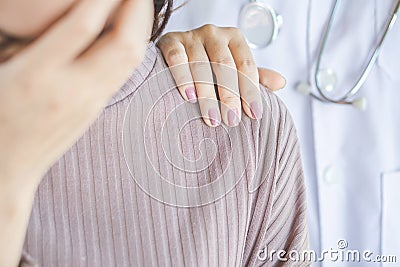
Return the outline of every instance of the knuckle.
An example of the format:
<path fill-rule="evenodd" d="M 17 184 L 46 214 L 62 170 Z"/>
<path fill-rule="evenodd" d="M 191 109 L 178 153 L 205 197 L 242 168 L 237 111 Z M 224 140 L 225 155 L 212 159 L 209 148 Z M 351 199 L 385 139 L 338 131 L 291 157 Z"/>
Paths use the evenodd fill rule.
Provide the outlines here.
<path fill-rule="evenodd" d="M 211 35 L 212 36 L 216 35 L 218 28 L 218 27 L 212 24 L 205 24 L 205 25 L 201 27 L 202 31 L 204 31 L 207 35 Z"/>
<path fill-rule="evenodd" d="M 160 37 L 160 41 L 161 40 L 173 39 L 174 37 L 172 32 L 169 32 L 165 34 Z"/>
<path fill-rule="evenodd" d="M 229 94 L 222 97 L 221 100 L 224 104 L 232 107 L 239 106 L 240 106 L 240 97 L 232 94 Z"/>
<path fill-rule="evenodd" d="M 249 82 L 249 86 L 247 86 L 243 88 L 241 88 L 241 95 L 246 99 L 254 99 L 259 98 L 261 93 L 260 88 L 260 87 L 255 84 L 251 83 L 251 85 Z"/>
<path fill-rule="evenodd" d="M 249 72 L 256 72 L 257 68 L 255 63 L 254 60 L 253 60 L 249 58 L 244 58 L 237 60 L 237 61 L 236 65 L 239 70 Z"/>
<path fill-rule="evenodd" d="M 216 59 L 215 63 L 217 63 L 223 65 L 231 66 L 235 66 L 234 60 L 232 58 L 228 57 L 220 57 Z"/>
<path fill-rule="evenodd" d="M 160 37 L 160 38 L 157 44 L 161 49 L 165 46 L 167 47 L 172 43 L 176 41 L 177 35 L 180 33 L 169 32 Z"/>
<path fill-rule="evenodd" d="M 185 55 L 184 54 L 180 49 L 176 48 L 172 48 L 168 50 L 165 55 L 167 62 L 172 66 L 184 63 L 185 59 Z"/>
<path fill-rule="evenodd" d="M 195 86 L 197 86 L 200 93 L 199 94 L 199 102 L 205 101 L 206 100 L 210 100 L 217 101 L 215 94 L 215 90 L 213 90 L 213 87 L 202 84 L 198 85 Z M 215 102 L 216 104 L 218 103 L 216 102 Z"/>
<path fill-rule="evenodd" d="M 205 76 L 206 77 L 211 80 L 212 80 L 212 69 L 210 63 L 205 61 L 199 61 L 195 63 L 197 64 L 192 64 L 192 68 L 195 75 Z"/>
<path fill-rule="evenodd" d="M 197 64 L 191 68 L 191 73 L 194 81 L 196 84 L 196 88 L 198 84 L 204 85 L 204 87 L 209 88 L 215 88 L 212 86 L 205 86 L 208 84 L 212 84 L 214 83 L 212 71 L 210 66 L 208 65 L 203 64 L 199 63 L 201 64 Z"/>
<path fill-rule="evenodd" d="M 242 33 L 240 29 L 235 27 L 228 27 L 226 28 L 229 33 L 233 36 L 242 36 Z"/>
<path fill-rule="evenodd" d="M 204 61 L 200 61 L 195 65 L 200 69 L 205 71 L 203 72 L 207 72 L 207 74 L 212 75 L 212 67 L 210 63 L 211 62 Z"/>

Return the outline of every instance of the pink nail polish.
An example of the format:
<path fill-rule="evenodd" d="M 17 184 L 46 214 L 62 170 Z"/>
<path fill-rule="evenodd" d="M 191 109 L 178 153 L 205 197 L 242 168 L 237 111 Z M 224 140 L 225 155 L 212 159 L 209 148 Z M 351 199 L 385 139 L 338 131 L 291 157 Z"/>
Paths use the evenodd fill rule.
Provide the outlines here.
<path fill-rule="evenodd" d="M 196 91 L 194 87 L 188 87 L 185 91 L 185 92 L 190 103 L 196 103 L 197 101 L 197 95 Z"/>
<path fill-rule="evenodd" d="M 260 119 L 262 118 L 262 114 L 259 103 L 257 102 L 259 101 L 255 101 L 253 102 L 252 102 L 250 106 L 252 114 L 255 119 Z"/>
<path fill-rule="evenodd" d="M 232 109 L 228 111 L 228 120 L 229 126 L 234 126 L 238 125 L 239 121 L 238 111 L 236 109 Z"/>
<path fill-rule="evenodd" d="M 218 126 L 220 123 L 220 115 L 217 109 L 215 108 L 213 108 L 208 111 L 208 113 L 209 119 L 212 126 Z"/>

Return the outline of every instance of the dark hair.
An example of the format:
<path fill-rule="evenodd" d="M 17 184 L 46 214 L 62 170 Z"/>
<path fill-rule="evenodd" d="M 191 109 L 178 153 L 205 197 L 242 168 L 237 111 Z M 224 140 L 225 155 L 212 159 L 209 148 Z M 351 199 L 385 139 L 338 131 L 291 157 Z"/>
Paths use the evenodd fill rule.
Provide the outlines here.
<path fill-rule="evenodd" d="M 154 0 L 154 21 L 151 39 L 151 41 L 155 41 L 162 33 L 166 26 L 170 18 L 173 11 L 173 0 Z"/>

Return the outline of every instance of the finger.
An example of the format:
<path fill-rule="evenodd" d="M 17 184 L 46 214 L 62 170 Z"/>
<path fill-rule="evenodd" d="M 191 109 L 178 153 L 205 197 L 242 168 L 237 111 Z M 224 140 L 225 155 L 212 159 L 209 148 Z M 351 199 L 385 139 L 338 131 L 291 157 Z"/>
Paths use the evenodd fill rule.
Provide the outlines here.
<path fill-rule="evenodd" d="M 185 48 L 179 38 L 175 38 L 168 34 L 163 36 L 158 43 L 158 47 L 160 48 L 167 63 L 170 68 L 170 70 L 175 81 L 182 96 L 186 101 L 190 101 L 192 103 L 197 103 L 197 95 L 193 80 L 188 61 L 188 57 L 186 53 Z M 183 32 L 178 34 L 184 34 Z"/>
<path fill-rule="evenodd" d="M 276 91 L 281 89 L 285 87 L 286 85 L 286 79 L 279 73 L 275 71 L 268 69 L 262 68 L 258 68 L 258 71 L 260 79 L 260 83 L 264 86 L 272 91 Z"/>
<path fill-rule="evenodd" d="M 234 60 L 227 44 L 221 40 L 213 41 L 205 42 L 205 47 L 209 58 L 212 63 L 212 67 L 216 77 L 218 86 L 218 92 L 221 103 L 221 115 L 226 125 L 233 127 L 239 124 L 241 117 L 241 102 L 239 94 L 238 76 Z"/>
<path fill-rule="evenodd" d="M 23 54 L 34 62 L 42 62 L 50 64 L 61 63 L 72 60 L 84 51 L 99 35 L 103 29 L 108 18 L 117 5 L 121 2 L 120 0 L 108 1 L 81 0 L 77 2 L 72 8 L 67 15 L 63 17 L 40 38 L 25 50 Z"/>
<path fill-rule="evenodd" d="M 209 59 L 203 45 L 200 43 L 195 43 L 185 47 L 188 57 L 190 64 L 189 64 L 192 75 L 197 92 L 199 104 L 203 119 L 208 126 L 215 127 L 220 125 L 221 120 L 220 111 L 214 87 L 214 84 L 211 66 L 210 67 Z"/>
<path fill-rule="evenodd" d="M 82 55 L 76 63 L 81 69 L 86 71 L 90 75 L 94 77 L 107 77 L 107 82 L 111 84 L 110 89 L 117 89 L 114 85 L 122 86 L 132 72 L 142 61 L 145 55 L 147 44 L 151 33 L 153 13 L 153 5 L 152 1 L 133 0 L 127 0 L 123 2 L 114 22 L 112 30 L 106 34 L 99 40 L 86 52 Z M 114 92 L 112 91 L 106 91 L 107 94 Z"/>
<path fill-rule="evenodd" d="M 259 85 L 259 74 L 250 49 L 245 39 L 239 30 L 235 28 L 230 29 L 232 37 L 229 43 L 229 48 L 233 56 L 239 75 L 238 74 L 240 93 L 242 101 L 242 105 L 245 112 L 248 116 L 254 119 L 259 119 L 262 117 L 263 109 L 260 92 Z"/>

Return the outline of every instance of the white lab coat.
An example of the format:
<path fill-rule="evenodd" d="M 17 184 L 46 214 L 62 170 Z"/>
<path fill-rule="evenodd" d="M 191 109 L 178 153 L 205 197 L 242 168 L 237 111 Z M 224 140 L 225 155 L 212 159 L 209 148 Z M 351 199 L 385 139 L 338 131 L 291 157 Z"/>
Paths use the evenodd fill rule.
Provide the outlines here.
<path fill-rule="evenodd" d="M 278 70 L 286 76 L 288 83 L 286 89 L 279 93 L 288 107 L 294 119 L 301 143 L 308 198 L 310 238 L 311 248 L 318 252 L 331 249 L 338 249 L 337 240 L 345 239 L 348 243 L 348 250 L 372 251 L 372 260 L 377 255 L 397 255 L 397 263 L 335 262 L 326 260 L 313 266 L 400 266 L 400 21 L 396 24 L 384 46 L 380 58 L 358 96 L 364 96 L 368 102 L 368 110 L 360 111 L 350 106 L 325 104 L 295 92 L 296 84 L 301 81 L 313 81 L 317 49 L 320 43 L 323 28 L 327 21 L 332 1 L 300 0 L 295 1 L 279 0 L 262 0 L 276 9 L 284 18 L 283 28 L 276 42 L 265 49 L 253 51 L 258 65 Z M 337 72 L 339 91 L 347 89 L 355 82 L 382 27 L 395 0 L 344 0 L 337 19 L 322 64 L 323 68 L 330 67 Z M 174 14 L 167 30 L 186 30 L 210 23 L 220 26 L 237 26 L 238 16 L 241 7 L 249 1 L 243 0 L 190 0 L 185 6 Z"/>

